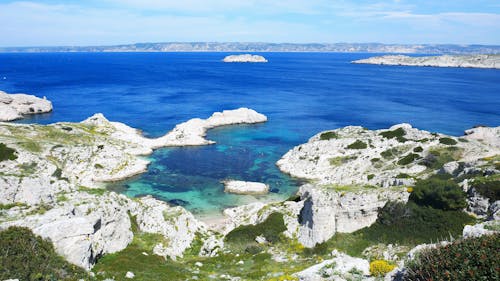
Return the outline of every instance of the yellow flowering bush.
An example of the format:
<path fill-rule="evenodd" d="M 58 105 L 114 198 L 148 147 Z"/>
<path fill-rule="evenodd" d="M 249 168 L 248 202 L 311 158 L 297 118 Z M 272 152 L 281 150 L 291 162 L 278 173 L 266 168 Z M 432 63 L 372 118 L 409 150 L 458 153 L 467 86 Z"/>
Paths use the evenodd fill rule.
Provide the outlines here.
<path fill-rule="evenodd" d="M 413 191 L 413 187 L 408 187 L 407 190 L 408 193 L 412 193 Z"/>
<path fill-rule="evenodd" d="M 370 268 L 369 268 L 371 276 L 383 276 L 394 269 L 396 266 L 391 264 L 384 260 L 375 260 L 370 263 Z"/>

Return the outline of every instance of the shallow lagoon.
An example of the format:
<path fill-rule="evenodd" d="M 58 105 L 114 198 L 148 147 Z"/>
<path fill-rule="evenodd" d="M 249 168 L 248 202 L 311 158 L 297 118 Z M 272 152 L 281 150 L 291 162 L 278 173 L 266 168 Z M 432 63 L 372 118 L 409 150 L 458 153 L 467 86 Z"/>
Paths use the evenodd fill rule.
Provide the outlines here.
<path fill-rule="evenodd" d="M 300 183 L 279 172 L 274 163 L 287 151 L 320 131 L 348 125 L 360 125 L 371 129 L 384 128 L 404 121 L 422 129 L 460 136 L 464 130 L 478 124 L 500 126 L 500 70 L 482 69 L 432 68 L 365 65 L 349 64 L 353 60 L 370 56 L 366 54 L 306 53 L 273 53 L 263 54 L 270 62 L 265 64 L 225 64 L 220 61 L 227 53 L 55 53 L 51 54 L 0 54 L 0 89 L 9 92 L 24 92 L 48 97 L 53 102 L 55 109 L 53 113 L 29 119 L 22 122 L 50 123 L 60 121 L 80 121 L 97 112 L 103 112 L 110 120 L 123 122 L 143 130 L 146 135 L 155 136 L 162 135 L 179 123 L 195 117 L 206 118 L 216 111 L 241 107 L 250 107 L 268 116 L 269 122 L 262 124 L 217 128 L 209 131 L 207 138 L 216 141 L 216 146 L 159 149 L 150 157 L 153 162 L 147 173 L 122 183 L 113 184 L 112 188 L 133 196 L 151 194 L 158 198 L 182 205 L 199 215 L 218 214 L 223 208 L 260 200 L 280 200 L 294 193 Z M 267 182 L 275 192 L 258 197 L 225 194 L 220 181 L 227 178 Z"/>

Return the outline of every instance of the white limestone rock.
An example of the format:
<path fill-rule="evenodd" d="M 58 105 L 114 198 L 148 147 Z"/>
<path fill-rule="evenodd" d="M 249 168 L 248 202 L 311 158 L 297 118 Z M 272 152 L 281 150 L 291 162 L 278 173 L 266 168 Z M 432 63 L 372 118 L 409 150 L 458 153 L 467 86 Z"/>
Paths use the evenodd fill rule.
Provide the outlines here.
<path fill-rule="evenodd" d="M 304 281 L 320 281 L 333 280 L 337 281 L 344 280 L 358 280 L 360 277 L 363 280 L 374 280 L 374 278 L 369 277 L 369 261 L 359 258 L 352 257 L 346 254 L 334 250 L 332 253 L 333 258 L 312 266 L 300 272 L 293 274 L 295 276 Z M 361 274 L 353 274 L 352 271 L 359 271 Z"/>
<path fill-rule="evenodd" d="M 496 220 L 492 221 L 489 221 L 473 225 L 466 225 L 463 230 L 463 238 L 480 237 L 484 235 L 488 235 L 500 232 L 498 229 L 500 229 L 500 221 Z"/>
<path fill-rule="evenodd" d="M 39 98 L 32 95 L 20 94 L 7 94 L 6 92 L 0 91 L 0 121 L 10 121 L 23 118 L 23 115 L 29 115 L 33 114 L 46 113 L 52 111 L 52 103 L 45 98 Z"/>
<path fill-rule="evenodd" d="M 431 161 L 433 157 L 432 151 L 444 150 L 451 146 L 439 142 L 441 138 L 449 138 L 458 142 L 453 146 L 458 148 L 455 161 L 476 161 L 482 158 L 500 154 L 500 127 L 492 128 L 478 128 L 471 131 L 461 142 L 459 138 L 423 131 L 413 128 L 408 124 L 399 124 L 387 129 L 370 131 L 361 127 L 351 126 L 317 134 L 306 143 L 295 147 L 284 155 L 277 163 L 280 170 L 293 176 L 315 181 L 321 184 L 348 185 L 367 185 L 385 187 L 414 185 L 414 179 L 428 176 L 431 172 L 427 170 L 425 163 Z M 381 134 L 397 130 L 404 131 L 402 138 L 391 138 L 385 137 Z M 410 155 L 416 156 L 405 165 L 400 160 Z M 366 147 L 358 149 L 350 148 L 356 143 L 362 143 Z M 327 139 L 326 134 L 330 134 L 331 138 Z M 401 175 L 410 175 L 405 177 L 401 178 Z"/>
<path fill-rule="evenodd" d="M 125 278 L 132 279 L 136 276 L 135 275 L 133 272 L 128 271 L 125 276 Z"/>
<path fill-rule="evenodd" d="M 269 61 L 262 56 L 258 55 L 245 54 L 241 54 L 243 55 L 232 55 L 226 56 L 223 60 L 223 62 L 230 63 L 257 63 L 265 63 Z"/>
<path fill-rule="evenodd" d="M 362 64 L 393 65 L 416 66 L 448 67 L 484 68 L 500 69 L 500 55 L 447 55 L 435 56 L 413 57 L 402 55 L 387 55 L 383 56 L 373 57 L 354 61 L 351 63 Z"/>
<path fill-rule="evenodd" d="M 299 193 L 304 202 L 303 207 L 300 211 L 299 222 L 300 224 L 297 237 L 300 243 L 307 247 L 312 247 L 329 239 L 337 232 L 345 233 L 349 233 L 371 225 L 376 221 L 378 214 L 378 209 L 382 207 L 389 201 L 395 201 L 406 202 L 410 194 L 404 189 L 369 189 L 353 192 L 339 192 L 333 189 L 308 184 L 300 187 Z"/>
<path fill-rule="evenodd" d="M 269 187 L 267 184 L 256 182 L 241 181 L 231 180 L 226 180 L 228 181 L 223 181 L 224 187 L 225 187 L 224 192 L 238 194 L 251 194 L 249 195 L 258 194 L 256 195 L 263 194 L 267 194 L 269 191 Z"/>

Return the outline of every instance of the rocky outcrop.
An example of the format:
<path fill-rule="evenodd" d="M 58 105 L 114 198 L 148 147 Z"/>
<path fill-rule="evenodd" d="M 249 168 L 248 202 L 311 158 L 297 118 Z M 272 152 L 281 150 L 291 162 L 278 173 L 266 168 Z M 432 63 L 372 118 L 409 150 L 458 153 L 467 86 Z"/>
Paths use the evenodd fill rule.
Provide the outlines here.
<path fill-rule="evenodd" d="M 435 56 L 413 57 L 402 55 L 386 55 L 384 56 L 373 57 L 354 61 L 351 63 L 362 64 L 393 65 L 414 66 L 448 67 L 482 68 L 487 68 L 500 69 L 500 55 L 449 55 Z"/>
<path fill-rule="evenodd" d="M 263 183 L 256 182 L 238 181 L 232 180 L 223 181 L 223 183 L 225 188 L 224 191 L 228 193 L 241 194 L 251 194 L 249 195 L 256 194 L 267 194 L 269 191 L 269 186 Z"/>
<path fill-rule="evenodd" d="M 230 63 L 235 63 L 233 62 L 240 63 L 244 63 L 248 62 L 253 63 L 264 63 L 269 62 L 263 56 L 257 55 L 245 54 L 241 54 L 243 55 L 232 55 L 226 56 L 223 60 L 223 62 Z"/>
<path fill-rule="evenodd" d="M 28 115 L 44 113 L 51 112 L 53 108 L 52 107 L 52 103 L 45 98 L 42 99 L 32 95 L 20 94 L 7 94 L 6 92 L 0 91 L 0 121 L 10 121 L 23 118 L 24 115 Z"/>
<path fill-rule="evenodd" d="M 406 202 L 410 194 L 404 189 L 369 189 L 350 192 L 341 192 L 324 187 L 309 184 L 301 187 L 299 191 L 301 198 L 304 202 L 298 218 L 300 225 L 297 236 L 300 243 L 307 247 L 312 247 L 331 238 L 337 232 L 349 233 L 371 225 L 376 221 L 378 214 L 378 210 L 384 206 L 388 201 L 397 201 Z"/>
<path fill-rule="evenodd" d="M 449 159 L 457 161 L 472 161 L 500 154 L 500 127 L 475 129 L 462 138 L 427 132 L 413 128 L 408 124 L 399 124 L 387 129 L 371 131 L 361 127 L 350 126 L 330 131 L 326 131 L 313 136 L 307 143 L 297 146 L 285 154 L 277 163 L 282 171 L 297 177 L 316 181 L 321 184 L 350 185 L 368 185 L 384 187 L 414 185 L 414 178 L 423 178 L 436 171 L 429 168 Z"/>
<path fill-rule="evenodd" d="M 333 280 L 337 281 L 352 280 L 374 280 L 376 279 L 368 276 L 370 275 L 369 268 L 369 261 L 359 258 L 352 257 L 346 254 L 334 250 L 332 253 L 333 258 L 322 262 L 297 273 L 293 274 L 302 281 L 324 281 Z"/>

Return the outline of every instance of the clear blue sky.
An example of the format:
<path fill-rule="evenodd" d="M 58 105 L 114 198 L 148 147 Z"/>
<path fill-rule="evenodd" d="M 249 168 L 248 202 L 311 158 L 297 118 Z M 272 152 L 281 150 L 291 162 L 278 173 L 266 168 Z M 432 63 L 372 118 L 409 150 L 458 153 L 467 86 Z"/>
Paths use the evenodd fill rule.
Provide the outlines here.
<path fill-rule="evenodd" d="M 284 42 L 309 42 L 329 43 L 344 42 L 419 43 L 489 44 L 500 45 L 500 0 L 357 0 L 250 0 L 246 1 L 230 0 L 98 0 L 77 1 L 73 0 L 14 1 L 0 0 L 0 46 L 97 45 L 104 45 L 143 42 L 199 41 Z"/>

